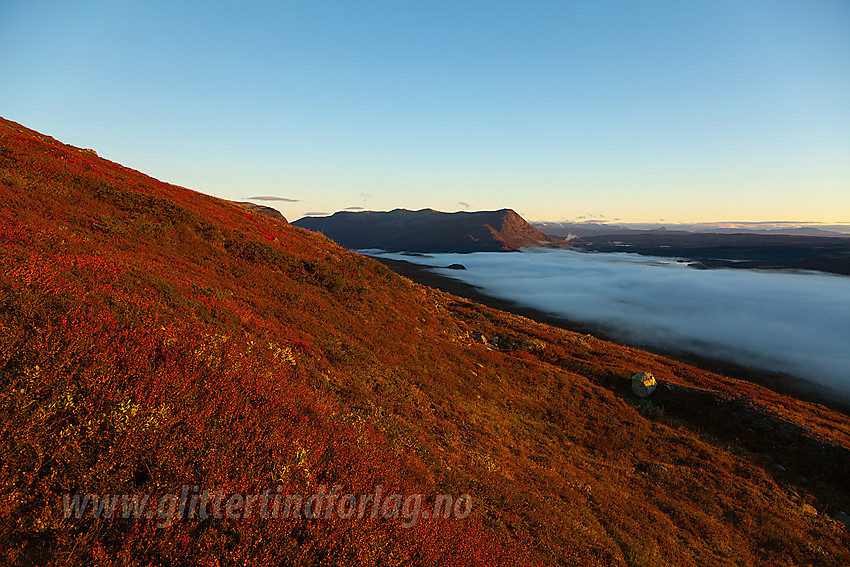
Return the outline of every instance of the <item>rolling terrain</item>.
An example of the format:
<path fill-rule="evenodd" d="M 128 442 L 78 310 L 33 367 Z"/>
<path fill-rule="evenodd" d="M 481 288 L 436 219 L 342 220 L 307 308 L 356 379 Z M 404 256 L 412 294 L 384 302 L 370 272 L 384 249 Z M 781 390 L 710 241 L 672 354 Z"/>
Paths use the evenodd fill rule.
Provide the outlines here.
<path fill-rule="evenodd" d="M 594 252 L 626 252 L 654 256 L 686 258 L 697 268 L 774 269 L 814 270 L 850 276 L 850 239 L 845 235 L 814 229 L 799 229 L 799 234 L 727 232 L 693 232 L 677 230 L 632 230 L 603 226 L 583 229 L 575 228 L 570 242 L 576 249 Z M 560 228 L 545 226 L 541 229 L 551 234 L 567 237 Z"/>
<path fill-rule="evenodd" d="M 850 563 L 850 534 L 835 513 L 850 510 L 850 420 L 844 413 L 651 353 L 540 323 L 412 282 L 369 258 L 348 251 L 326 237 L 220 199 L 162 182 L 6 120 L 0 120 L 0 500 L 0 563 L 27 565 L 836 565 Z M 334 483 L 355 494 L 373 492 L 377 484 L 401 494 L 470 494 L 474 505 L 468 519 L 424 519 L 406 529 L 398 519 L 187 519 L 159 529 L 154 519 L 63 518 L 58 502 L 67 493 L 175 494 L 184 483 L 232 493 L 258 493 L 275 486 L 303 495 Z M 651 371 L 661 384 L 651 398 L 633 396 L 629 378 L 639 371 Z"/>
<path fill-rule="evenodd" d="M 850 238 L 840 237 L 745 234 L 696 233 L 673 231 L 652 231 L 625 235 L 603 235 L 583 237 L 572 241 L 578 249 L 599 252 L 629 252 L 656 256 L 688 258 L 701 268 L 728 268 L 791 269 L 820 271 L 850 276 Z"/>

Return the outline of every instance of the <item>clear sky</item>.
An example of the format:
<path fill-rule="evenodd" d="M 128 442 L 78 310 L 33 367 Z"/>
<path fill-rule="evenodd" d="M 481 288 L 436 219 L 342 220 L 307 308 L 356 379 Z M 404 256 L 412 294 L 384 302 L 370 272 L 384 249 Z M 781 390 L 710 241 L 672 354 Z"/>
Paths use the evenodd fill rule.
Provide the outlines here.
<path fill-rule="evenodd" d="M 850 222 L 850 0 L 579 1 L 565 0 L 372 0 L 263 2 L 0 0 L 0 115 L 166 181 L 229 199 L 269 196 L 288 200 L 265 201 L 293 220 L 308 212 L 332 212 L 352 206 L 381 211 L 398 207 L 446 210 L 513 208 L 530 220 L 562 220 L 588 216 L 626 222 L 771 221 Z"/>

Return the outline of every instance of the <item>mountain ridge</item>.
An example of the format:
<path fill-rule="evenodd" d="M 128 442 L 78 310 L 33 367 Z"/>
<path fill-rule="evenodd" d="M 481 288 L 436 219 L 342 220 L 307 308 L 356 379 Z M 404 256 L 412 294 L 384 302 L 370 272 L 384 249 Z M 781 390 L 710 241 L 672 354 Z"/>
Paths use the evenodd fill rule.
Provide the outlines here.
<path fill-rule="evenodd" d="M 341 211 L 327 217 L 304 217 L 293 222 L 297 226 L 320 232 L 349 249 L 380 249 L 393 252 L 435 253 L 444 252 L 514 251 L 524 247 L 557 246 L 563 243 L 537 230 L 512 209 L 501 209 L 492 211 L 458 212 L 450 213 L 426 209 L 416 210 L 397 209 L 387 212 L 366 211 L 362 212 Z"/>

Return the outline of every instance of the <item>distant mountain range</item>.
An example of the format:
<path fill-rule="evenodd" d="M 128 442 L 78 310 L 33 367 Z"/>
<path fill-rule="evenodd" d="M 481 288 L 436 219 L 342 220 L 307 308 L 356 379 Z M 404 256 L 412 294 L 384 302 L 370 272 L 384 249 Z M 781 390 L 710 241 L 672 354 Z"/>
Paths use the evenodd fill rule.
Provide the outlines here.
<path fill-rule="evenodd" d="M 718 226 L 683 225 L 695 230 L 668 229 L 664 227 L 641 229 L 626 226 L 596 223 L 529 223 L 513 210 L 444 213 L 430 209 L 416 210 L 397 209 L 389 212 L 338 212 L 330 216 L 300 218 L 293 225 L 322 233 L 347 248 L 355 250 L 379 249 L 391 252 L 430 253 L 462 253 L 518 250 L 522 248 L 570 246 L 577 250 L 600 252 L 625 252 L 689 259 L 696 268 L 718 268 L 804 269 L 850 275 L 850 235 L 811 227 L 792 227 L 751 230 Z"/>
<path fill-rule="evenodd" d="M 304 217 L 292 223 L 302 228 L 320 232 L 348 249 L 381 249 L 394 252 L 440 253 L 446 252 L 511 251 L 526 247 L 555 246 L 564 245 L 564 241 L 539 231 L 511 209 L 490 211 L 445 213 L 429 209 L 414 211 L 403 209 L 398 209 L 387 212 L 338 212 L 328 217 Z"/>
<path fill-rule="evenodd" d="M 846 226 L 840 225 L 834 225 L 840 230 L 834 230 L 809 226 L 784 226 L 762 225 L 766 228 L 756 228 L 763 223 L 754 223 L 750 225 L 743 223 L 739 226 L 734 227 L 724 226 L 720 223 L 716 224 L 707 223 L 693 224 L 676 224 L 671 226 L 621 225 L 593 222 L 531 222 L 533 226 L 544 233 L 557 238 L 571 238 L 604 235 L 617 235 L 646 233 L 749 234 L 805 236 L 840 237 L 850 238 L 850 234 L 841 231 Z"/>

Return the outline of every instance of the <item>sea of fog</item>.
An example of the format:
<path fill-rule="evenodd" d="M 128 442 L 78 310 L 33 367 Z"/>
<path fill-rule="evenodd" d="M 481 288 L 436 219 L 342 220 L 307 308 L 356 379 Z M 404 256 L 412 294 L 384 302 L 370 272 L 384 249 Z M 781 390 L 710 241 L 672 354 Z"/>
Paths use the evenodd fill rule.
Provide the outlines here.
<path fill-rule="evenodd" d="M 637 344 L 674 348 L 768 370 L 782 371 L 850 392 L 850 277 L 811 272 L 783 272 L 739 269 L 697 270 L 673 259 L 622 253 L 586 253 L 568 250 L 529 249 L 521 252 L 501 253 L 441 254 L 418 256 L 384 253 L 374 255 L 428 265 L 445 266 L 455 263 L 462 264 L 467 270 L 435 270 L 478 287 L 487 294 L 579 322 L 595 324 L 614 337 Z"/>

